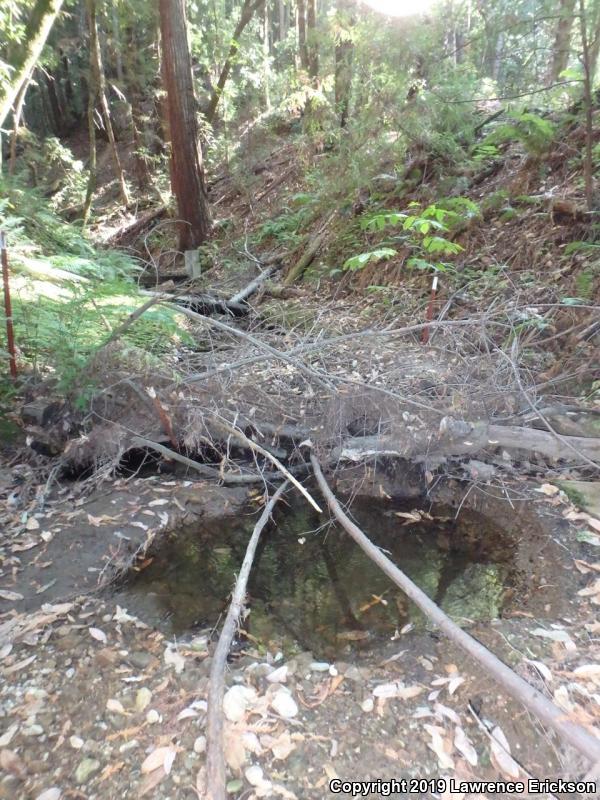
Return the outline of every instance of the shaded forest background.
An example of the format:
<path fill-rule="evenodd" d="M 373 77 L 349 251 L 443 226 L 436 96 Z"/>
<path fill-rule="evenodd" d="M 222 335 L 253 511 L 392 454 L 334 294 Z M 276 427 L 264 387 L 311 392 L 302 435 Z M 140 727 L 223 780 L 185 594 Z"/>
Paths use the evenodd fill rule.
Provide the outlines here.
<path fill-rule="evenodd" d="M 284 264 L 287 285 L 299 279 L 360 291 L 386 309 L 403 289 L 402 313 L 423 315 L 432 274 L 443 274 L 449 293 L 474 282 L 489 293 L 507 288 L 507 273 L 517 267 L 519 288 L 542 287 L 566 305 L 593 301 L 598 285 L 595 175 L 600 157 L 595 90 L 600 39 L 600 4 L 595 0 L 441 2 L 418 14 L 395 17 L 353 0 L 157 2 L 22 0 L 4 3 L 0 12 L 0 106 L 3 162 L 0 222 L 8 234 L 13 268 L 17 270 L 15 316 L 20 361 L 36 375 L 52 375 L 63 389 L 77 382 L 82 368 L 139 302 L 139 287 L 183 276 L 183 251 L 195 250 L 204 288 L 248 265 L 248 257 Z M 185 338 L 180 320 L 170 309 L 154 308 L 125 334 L 149 352 L 163 352 L 167 342 Z M 536 332 L 557 330 L 543 315 L 521 321 Z"/>

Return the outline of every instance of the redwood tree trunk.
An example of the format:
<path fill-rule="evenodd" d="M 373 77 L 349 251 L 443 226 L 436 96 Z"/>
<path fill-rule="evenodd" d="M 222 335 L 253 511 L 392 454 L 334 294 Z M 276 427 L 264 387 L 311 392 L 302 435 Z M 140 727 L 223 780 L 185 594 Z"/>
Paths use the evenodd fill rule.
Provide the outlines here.
<path fill-rule="evenodd" d="M 316 0 L 307 0 L 306 8 L 307 18 L 307 35 L 308 57 L 308 72 L 314 83 L 317 81 L 319 69 L 319 58 L 316 25 Z"/>
<path fill-rule="evenodd" d="M 167 97 L 167 113 L 169 122 L 171 145 L 171 187 L 177 201 L 179 224 L 179 248 L 183 251 L 197 248 L 208 239 L 211 223 L 205 184 L 196 112 L 196 103 L 193 87 L 191 63 L 187 34 L 184 0 L 159 0 L 160 23 L 162 42 L 162 63 L 163 79 Z"/>
<path fill-rule="evenodd" d="M 306 40 L 306 7 L 305 0 L 297 0 L 297 12 L 298 34 L 298 45 L 301 69 L 308 71 L 309 65 L 308 50 Z"/>

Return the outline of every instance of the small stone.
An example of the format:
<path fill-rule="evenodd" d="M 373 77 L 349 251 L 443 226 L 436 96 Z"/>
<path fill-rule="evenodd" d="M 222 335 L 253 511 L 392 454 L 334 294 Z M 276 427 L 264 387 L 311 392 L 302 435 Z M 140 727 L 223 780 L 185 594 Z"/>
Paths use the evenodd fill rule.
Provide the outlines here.
<path fill-rule="evenodd" d="M 87 758 L 81 761 L 76 770 L 75 775 L 75 782 L 80 785 L 84 784 L 96 773 L 100 770 L 101 766 L 99 760 Z"/>
<path fill-rule="evenodd" d="M 108 648 L 103 648 L 95 654 L 95 659 L 97 663 L 101 666 L 110 667 L 115 665 L 118 661 L 118 656 L 115 651 Z"/>
<path fill-rule="evenodd" d="M 328 672 L 330 668 L 330 664 L 327 662 L 311 662 L 310 667 L 311 671 L 318 672 Z"/>
<path fill-rule="evenodd" d="M 147 687 L 143 687 L 138 690 L 136 694 L 135 707 L 138 712 L 143 712 L 147 708 L 151 701 L 152 697 L 152 692 Z"/>
<path fill-rule="evenodd" d="M 130 750 L 134 749 L 139 746 L 139 742 L 137 739 L 133 739 L 123 744 L 119 748 L 119 752 L 122 753 L 128 752 Z"/>
<path fill-rule="evenodd" d="M 208 639 L 205 635 L 200 637 L 195 637 L 190 643 L 190 647 L 193 651 L 198 652 L 203 652 L 207 650 L 208 644 Z"/>
<path fill-rule="evenodd" d="M 288 692 L 283 689 L 276 692 L 271 702 L 271 706 L 282 718 L 292 718 L 298 714 L 298 707 L 294 699 Z"/>
<path fill-rule="evenodd" d="M 154 709 L 150 709 L 146 715 L 146 720 L 148 724 L 154 724 L 160 721 L 161 718 L 159 712 Z"/>
<path fill-rule="evenodd" d="M 374 702 L 372 698 L 366 698 L 361 704 L 361 709 L 366 713 L 368 713 L 372 711 L 374 707 Z"/>
<path fill-rule="evenodd" d="M 362 678 L 359 668 L 354 665 L 349 665 L 344 673 L 344 677 L 348 680 L 356 682 L 361 682 Z"/>
<path fill-rule="evenodd" d="M 142 651 L 135 651 L 128 656 L 128 660 L 132 666 L 138 669 L 142 670 L 148 667 L 152 661 L 154 657 L 152 654 Z"/>
<path fill-rule="evenodd" d="M 5 776 L 0 782 L 0 798 L 3 800 L 15 800 L 15 798 L 19 797 L 20 791 L 20 780 L 14 775 L 10 774 Z"/>
<path fill-rule="evenodd" d="M 193 749 L 195 753 L 200 754 L 204 753 L 206 750 L 206 737 L 203 735 L 198 736 L 194 742 Z"/>
<path fill-rule="evenodd" d="M 22 735 L 30 737 L 39 736 L 43 735 L 44 731 L 43 727 L 41 725 L 34 723 L 22 729 Z"/>
<path fill-rule="evenodd" d="M 238 779 L 234 779 L 229 781 L 226 786 L 226 791 L 230 794 L 234 794 L 238 792 L 243 788 L 243 784 L 242 780 Z"/>
<path fill-rule="evenodd" d="M 74 735 L 70 737 L 69 742 L 72 748 L 78 750 L 82 748 L 84 744 L 84 740 L 79 737 Z"/>

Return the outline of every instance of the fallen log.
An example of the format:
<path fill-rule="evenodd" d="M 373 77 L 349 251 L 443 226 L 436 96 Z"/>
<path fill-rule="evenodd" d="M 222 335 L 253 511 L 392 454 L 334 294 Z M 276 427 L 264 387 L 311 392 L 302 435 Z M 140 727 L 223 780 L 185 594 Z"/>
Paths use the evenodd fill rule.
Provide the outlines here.
<path fill-rule="evenodd" d="M 404 443 L 396 436 L 383 435 L 347 438 L 332 454 L 332 458 L 357 462 L 374 456 L 393 456 L 420 462 L 434 458 L 473 454 L 489 448 L 499 448 L 532 452 L 556 460 L 575 462 L 581 457 L 594 461 L 600 468 L 600 438 L 555 435 L 547 431 L 523 427 L 495 425 L 484 422 L 467 422 L 444 417 L 441 422 L 439 432 L 425 442 L 408 440 Z"/>
<path fill-rule="evenodd" d="M 137 237 L 140 233 L 167 214 L 167 206 L 163 205 L 151 210 L 132 222 L 125 225 L 115 232 L 106 242 L 107 245 L 114 246 L 121 245 L 128 240 Z"/>
<path fill-rule="evenodd" d="M 580 725 L 570 720 L 566 712 L 558 707 L 517 674 L 484 646 L 456 624 L 384 554 L 344 512 L 328 485 L 316 456 L 311 454 L 310 460 L 320 489 L 331 511 L 341 525 L 361 548 L 382 570 L 442 631 L 452 641 L 459 646 L 480 664 L 489 675 L 516 700 L 524 706 L 544 724 L 553 729 L 563 741 L 568 743 L 595 765 L 600 761 L 600 741 Z"/>
<path fill-rule="evenodd" d="M 258 290 L 262 284 L 280 268 L 280 265 L 276 264 L 269 267 L 264 270 L 244 288 L 235 294 L 227 301 L 228 305 L 240 303 L 244 301 Z"/>
<path fill-rule="evenodd" d="M 275 493 L 268 502 L 255 526 L 247 547 L 243 562 L 232 595 L 232 599 L 212 660 L 209 681 L 209 689 L 207 701 L 207 796 L 212 800 L 226 800 L 226 776 L 223 734 L 223 716 L 224 676 L 228 653 L 242 612 L 248 579 L 259 538 L 270 517 L 275 506 L 290 484 L 286 481 Z"/>
<path fill-rule="evenodd" d="M 293 482 L 297 482 L 292 476 L 293 472 L 300 473 L 306 471 L 304 464 L 294 468 L 286 469 L 282 472 L 276 472 L 248 474 L 237 474 L 227 473 L 220 470 L 195 461 L 160 443 L 141 436 L 136 436 L 131 439 L 131 447 L 148 449 L 163 455 L 166 459 L 178 462 L 194 470 L 204 477 L 229 485 L 239 485 L 274 482 L 284 479 L 284 476 Z"/>
<path fill-rule="evenodd" d="M 165 301 L 177 305 L 181 308 L 188 308 L 198 314 L 203 315 L 214 313 L 219 313 L 237 317 L 243 316 L 249 313 L 250 307 L 245 303 L 217 298 L 205 294 L 193 295 L 188 294 L 184 295 L 176 295 L 165 292 L 158 292 L 150 290 L 140 290 L 141 294 L 155 298 L 159 302 Z"/>
<path fill-rule="evenodd" d="M 288 286 L 301 278 L 308 267 L 311 264 L 324 241 L 330 224 L 337 213 L 336 209 L 327 219 L 316 236 L 312 240 L 308 245 L 303 254 L 286 276 L 284 280 L 284 285 Z"/>

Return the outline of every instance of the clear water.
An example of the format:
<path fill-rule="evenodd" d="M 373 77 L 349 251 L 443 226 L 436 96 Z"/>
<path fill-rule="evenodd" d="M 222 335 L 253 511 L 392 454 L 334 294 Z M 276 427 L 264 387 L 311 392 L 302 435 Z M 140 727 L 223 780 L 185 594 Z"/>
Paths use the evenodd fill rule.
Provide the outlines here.
<path fill-rule="evenodd" d="M 255 644 L 291 652 L 307 649 L 324 658 L 370 646 L 379 637 L 391 638 L 407 624 L 426 627 L 423 616 L 338 526 L 326 523 L 302 501 L 294 501 L 278 509 L 274 523 L 262 534 L 249 583 L 245 635 Z M 376 544 L 458 623 L 496 618 L 525 579 L 513 561 L 515 545 L 500 528 L 476 513 L 464 510 L 456 521 L 453 509 L 433 508 L 430 516 L 415 522 L 397 514 L 411 511 L 410 507 L 371 501 L 352 504 L 352 516 Z M 163 543 L 150 564 L 130 578 L 117 592 L 117 601 L 137 616 L 170 635 L 181 635 L 216 626 L 225 611 L 258 511 L 250 511 L 245 515 L 178 532 Z"/>

